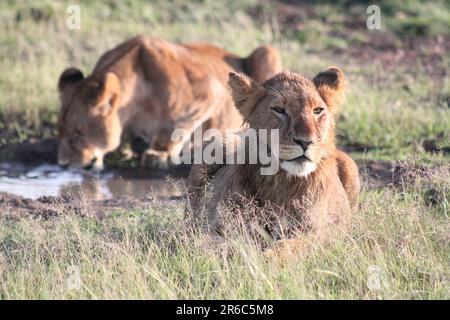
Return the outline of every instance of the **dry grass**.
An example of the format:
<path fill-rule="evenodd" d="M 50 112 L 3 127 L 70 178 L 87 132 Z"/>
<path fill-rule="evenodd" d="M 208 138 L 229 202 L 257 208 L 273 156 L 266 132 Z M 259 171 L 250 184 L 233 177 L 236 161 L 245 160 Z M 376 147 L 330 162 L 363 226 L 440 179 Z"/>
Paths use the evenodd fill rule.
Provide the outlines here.
<path fill-rule="evenodd" d="M 183 203 L 155 204 L 144 210 L 115 212 L 101 221 L 93 218 L 68 215 L 50 220 L 23 218 L 16 220 L 2 219 L 0 226 L 0 299 L 114 298 L 179 299 L 374 299 L 450 299 L 448 196 L 449 188 L 448 179 L 439 184 L 441 197 L 431 204 L 425 196 L 434 184 L 433 179 L 443 179 L 439 172 L 423 175 L 410 171 L 416 178 L 398 188 L 365 191 L 361 197 L 359 212 L 354 217 L 351 232 L 327 246 L 315 245 L 308 256 L 293 255 L 283 261 L 267 258 L 245 230 L 237 225 L 229 229 L 225 238 L 218 239 L 207 235 L 193 235 L 185 231 L 182 219 Z"/>

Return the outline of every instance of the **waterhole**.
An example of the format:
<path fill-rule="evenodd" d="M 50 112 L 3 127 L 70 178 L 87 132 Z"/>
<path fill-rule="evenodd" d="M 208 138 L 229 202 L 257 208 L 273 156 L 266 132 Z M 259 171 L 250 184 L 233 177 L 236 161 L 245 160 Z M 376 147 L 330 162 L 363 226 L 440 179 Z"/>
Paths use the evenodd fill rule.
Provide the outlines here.
<path fill-rule="evenodd" d="M 93 200 L 103 200 L 126 196 L 141 198 L 146 197 L 171 197 L 181 195 L 184 190 L 184 181 L 188 174 L 188 168 L 182 167 L 167 171 L 157 171 L 140 168 L 135 168 L 116 170 L 108 170 L 100 172 L 94 172 L 82 170 L 67 170 L 56 165 L 44 164 L 35 166 L 9 163 L 0 163 L 0 192 L 6 192 L 30 199 L 36 199 L 42 196 L 63 196 L 68 195 Z"/>

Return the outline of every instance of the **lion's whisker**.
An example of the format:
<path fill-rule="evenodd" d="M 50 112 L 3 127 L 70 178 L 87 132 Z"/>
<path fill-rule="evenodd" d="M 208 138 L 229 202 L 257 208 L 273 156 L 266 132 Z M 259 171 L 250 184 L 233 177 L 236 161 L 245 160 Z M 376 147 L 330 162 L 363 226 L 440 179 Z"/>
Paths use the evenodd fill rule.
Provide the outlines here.
<path fill-rule="evenodd" d="M 279 91 L 273 87 L 268 87 L 268 94 L 281 99 L 284 97 L 279 93 Z"/>

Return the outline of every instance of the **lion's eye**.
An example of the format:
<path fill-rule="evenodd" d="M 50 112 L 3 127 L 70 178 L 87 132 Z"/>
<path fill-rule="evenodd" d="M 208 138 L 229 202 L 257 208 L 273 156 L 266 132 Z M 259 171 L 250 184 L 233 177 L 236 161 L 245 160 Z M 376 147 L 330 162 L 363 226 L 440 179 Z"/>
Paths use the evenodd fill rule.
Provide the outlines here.
<path fill-rule="evenodd" d="M 316 108 L 313 110 L 313 112 L 316 116 L 317 115 L 321 114 L 324 110 L 324 108 L 320 107 Z"/>
<path fill-rule="evenodd" d="M 288 115 L 285 109 L 280 107 L 273 107 L 272 110 L 276 115 L 282 118 L 286 119 L 288 116 Z"/>

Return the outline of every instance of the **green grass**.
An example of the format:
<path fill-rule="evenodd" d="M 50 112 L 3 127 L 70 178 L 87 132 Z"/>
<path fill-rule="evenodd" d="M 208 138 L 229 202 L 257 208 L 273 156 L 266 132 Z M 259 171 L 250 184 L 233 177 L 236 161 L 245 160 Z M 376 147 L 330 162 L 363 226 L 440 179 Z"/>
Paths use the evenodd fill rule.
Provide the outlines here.
<path fill-rule="evenodd" d="M 401 89 L 402 83 L 394 84 L 386 88 L 377 86 L 361 85 L 357 86 L 352 85 L 348 96 L 348 100 L 342 111 L 338 124 L 338 133 L 341 137 L 340 142 L 344 145 L 359 144 L 365 146 L 369 149 L 376 148 L 397 156 L 407 151 L 411 152 L 415 143 L 418 148 L 423 141 L 431 139 L 440 140 L 446 146 L 450 145 L 448 130 L 450 126 L 450 115 L 448 107 L 434 95 L 431 94 L 433 84 L 425 79 L 415 78 L 414 88 L 405 91 Z"/>
<path fill-rule="evenodd" d="M 399 34 L 413 36 L 427 36 L 440 34 L 449 32 L 448 26 L 448 22 L 450 19 L 450 4 L 446 1 L 431 1 L 410 0 L 408 1 L 397 2 L 389 1 L 382 1 L 381 6 L 388 16 L 387 23 L 387 28 L 392 29 Z"/>

